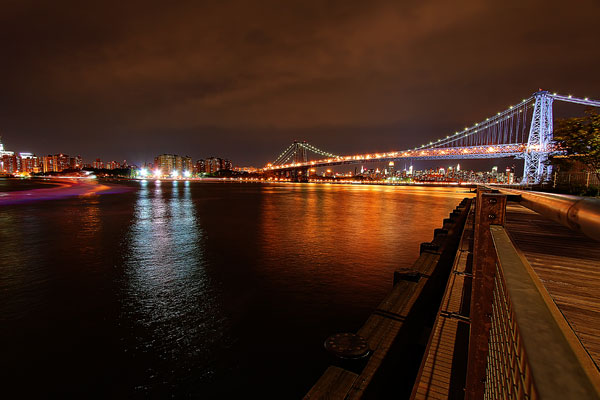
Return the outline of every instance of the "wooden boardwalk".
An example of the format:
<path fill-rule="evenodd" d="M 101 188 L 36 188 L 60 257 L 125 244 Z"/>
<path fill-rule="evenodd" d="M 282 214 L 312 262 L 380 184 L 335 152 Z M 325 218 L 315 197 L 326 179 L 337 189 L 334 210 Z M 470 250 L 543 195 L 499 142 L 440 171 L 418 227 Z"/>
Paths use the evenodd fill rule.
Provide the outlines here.
<path fill-rule="evenodd" d="M 597 368 L 600 366 L 600 243 L 588 238 L 542 216 L 516 203 L 509 202 L 506 212 L 506 228 L 517 248 L 524 254 L 554 301 L 593 360 Z"/>
<path fill-rule="evenodd" d="M 505 226 L 515 245 L 525 256 L 598 369 L 600 363 L 600 244 L 516 203 L 508 202 Z M 473 213 L 468 219 L 446 290 L 411 397 L 415 399 L 432 399 L 463 398 L 464 394 L 468 337 L 470 284 L 471 260 L 469 256 L 472 250 L 473 225 Z"/>
<path fill-rule="evenodd" d="M 469 336 L 469 311 L 471 260 L 474 214 L 471 210 L 466 222 L 454 263 L 440 308 L 438 313 L 412 394 L 411 399 L 445 399 L 462 398 L 466 369 L 468 340 Z"/>

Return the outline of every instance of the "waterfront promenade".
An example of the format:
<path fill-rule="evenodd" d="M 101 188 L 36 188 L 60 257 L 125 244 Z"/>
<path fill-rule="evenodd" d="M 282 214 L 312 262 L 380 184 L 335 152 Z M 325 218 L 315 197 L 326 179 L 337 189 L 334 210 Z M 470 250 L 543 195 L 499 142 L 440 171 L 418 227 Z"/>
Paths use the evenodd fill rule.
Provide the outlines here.
<path fill-rule="evenodd" d="M 600 220 L 594 212 L 600 209 L 594 200 L 586 200 L 583 207 L 577 198 L 540 196 L 541 207 L 532 203 L 531 196 L 519 191 L 500 192 L 482 187 L 475 202 L 468 205 L 468 213 L 442 295 L 428 300 L 438 303 L 436 315 L 430 320 L 425 319 L 415 322 L 415 309 L 403 309 L 405 326 L 411 320 L 420 326 L 404 327 L 405 331 L 419 331 L 427 337 L 422 356 L 397 360 L 399 354 L 409 354 L 408 348 L 419 348 L 421 337 L 383 332 L 393 344 L 387 357 L 392 361 L 379 363 L 381 368 L 375 372 L 359 367 L 348 373 L 342 364 L 331 367 L 308 394 L 306 398 L 371 398 L 375 395 L 394 391 L 402 397 L 409 385 L 412 399 L 466 398 L 470 399 L 487 398 L 600 399 L 600 299 L 600 247 L 597 241 L 566 226 L 594 235 Z M 524 205 L 543 211 L 543 215 L 528 208 Z M 405 363 L 416 363 L 413 371 Z M 424 300 L 417 296 L 415 303 Z M 356 388 L 364 386 L 358 394 Z"/>

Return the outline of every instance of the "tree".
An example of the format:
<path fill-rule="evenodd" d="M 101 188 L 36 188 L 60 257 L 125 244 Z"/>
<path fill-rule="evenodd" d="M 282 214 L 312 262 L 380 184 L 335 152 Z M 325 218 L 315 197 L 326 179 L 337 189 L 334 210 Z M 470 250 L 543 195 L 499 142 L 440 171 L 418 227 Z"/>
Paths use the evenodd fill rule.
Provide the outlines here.
<path fill-rule="evenodd" d="M 558 120 L 554 132 L 554 138 L 559 146 L 565 150 L 567 155 L 567 160 L 579 161 L 585 165 L 600 179 L 600 114 L 590 109 L 585 112 L 585 117 L 564 119 Z"/>

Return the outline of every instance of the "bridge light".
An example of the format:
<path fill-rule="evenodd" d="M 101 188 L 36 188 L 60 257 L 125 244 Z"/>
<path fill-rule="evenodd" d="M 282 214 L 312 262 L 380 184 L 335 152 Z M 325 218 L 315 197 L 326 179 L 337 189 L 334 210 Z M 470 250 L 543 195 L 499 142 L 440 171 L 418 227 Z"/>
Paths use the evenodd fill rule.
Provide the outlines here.
<path fill-rule="evenodd" d="M 569 93 L 568 98 L 572 98 L 572 94 L 571 96 Z"/>
<path fill-rule="evenodd" d="M 555 92 L 552 94 L 556 96 L 557 94 L 557 92 Z"/>
<path fill-rule="evenodd" d="M 588 101 L 588 97 L 585 97 L 584 100 Z"/>
<path fill-rule="evenodd" d="M 512 109 L 514 107 L 512 105 L 508 108 Z"/>
<path fill-rule="evenodd" d="M 480 124 L 476 123 L 475 122 L 475 126 L 478 126 Z"/>

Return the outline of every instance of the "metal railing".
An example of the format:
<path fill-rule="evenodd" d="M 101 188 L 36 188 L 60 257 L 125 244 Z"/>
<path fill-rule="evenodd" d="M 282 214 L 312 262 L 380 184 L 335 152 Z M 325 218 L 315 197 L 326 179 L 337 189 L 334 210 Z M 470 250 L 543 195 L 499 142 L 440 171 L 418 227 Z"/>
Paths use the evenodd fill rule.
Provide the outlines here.
<path fill-rule="evenodd" d="M 470 335 L 466 389 L 466 399 L 490 399 L 505 398 L 528 399 L 600 399 L 600 374 L 577 338 L 527 261 L 514 246 L 504 227 L 506 196 L 485 189 L 478 191 L 476 207 L 473 261 L 473 282 Z"/>
<path fill-rule="evenodd" d="M 563 225 L 576 232 L 580 232 L 597 241 L 600 241 L 600 199 L 568 195 L 527 191 L 502 188 L 501 192 L 520 196 L 519 200 L 520 204 Z"/>

